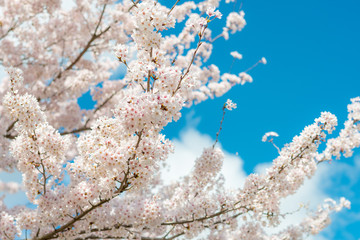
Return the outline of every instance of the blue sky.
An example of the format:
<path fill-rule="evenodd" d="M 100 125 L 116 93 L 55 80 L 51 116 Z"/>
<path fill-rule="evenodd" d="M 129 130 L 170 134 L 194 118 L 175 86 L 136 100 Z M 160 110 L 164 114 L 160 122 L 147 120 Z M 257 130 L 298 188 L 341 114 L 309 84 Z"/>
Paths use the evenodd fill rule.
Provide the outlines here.
<path fill-rule="evenodd" d="M 241 4 L 244 11 L 247 24 L 243 31 L 231 36 L 229 40 L 220 39 L 215 42 L 213 54 L 208 63 L 217 64 L 222 72 L 228 71 L 232 62 L 230 51 L 237 51 L 243 54 L 243 60 L 237 61 L 232 68 L 232 73 L 238 73 L 248 68 L 264 56 L 268 61 L 268 65 L 260 65 L 248 73 L 255 79 L 253 83 L 235 87 L 223 97 L 207 101 L 182 111 L 184 117 L 166 127 L 164 133 L 177 144 L 178 148 L 184 151 L 191 146 L 184 143 L 191 136 L 200 141 L 197 148 L 186 156 L 196 156 L 197 151 L 214 139 L 219 127 L 222 112 L 221 107 L 228 97 L 238 104 L 238 108 L 231 112 L 227 112 L 220 137 L 221 145 L 233 161 L 239 161 L 238 168 L 239 175 L 249 174 L 272 161 L 278 155 L 272 144 L 260 142 L 264 132 L 275 131 L 281 135 L 275 141 L 279 147 L 287 143 L 307 125 L 320 115 L 321 111 L 330 111 L 338 117 L 340 130 L 347 116 L 346 107 L 352 97 L 360 96 L 360 44 L 360 20 L 358 16 L 360 9 L 360 1 L 354 0 L 335 1 L 331 0 L 304 0 L 300 1 L 278 0 L 269 1 L 263 0 L 243 0 Z M 344 196 L 352 201 L 352 209 L 334 216 L 334 222 L 321 237 L 325 239 L 360 239 L 360 234 L 357 230 L 360 226 L 360 152 L 358 149 L 352 158 L 345 159 L 321 166 L 319 172 L 311 184 L 316 187 L 307 192 L 319 197 L 328 196 L 337 198 Z M 226 22 L 224 18 L 210 23 L 221 28 Z M 232 5 L 221 4 L 220 10 L 225 13 L 232 9 Z M 168 6 L 174 2 L 166 0 Z M 83 107 L 89 103 L 82 102 Z M 236 9 L 241 5 L 239 0 Z M 236 158 L 235 153 L 241 156 Z M 5 179 L 10 180 L 6 175 Z"/>

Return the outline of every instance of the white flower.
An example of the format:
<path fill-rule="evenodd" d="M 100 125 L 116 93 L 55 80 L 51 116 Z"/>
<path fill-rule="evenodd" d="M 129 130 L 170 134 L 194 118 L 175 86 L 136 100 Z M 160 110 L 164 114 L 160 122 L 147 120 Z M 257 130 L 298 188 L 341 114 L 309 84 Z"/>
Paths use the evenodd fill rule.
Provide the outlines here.
<path fill-rule="evenodd" d="M 241 83 L 242 85 L 247 82 L 251 82 L 250 83 L 253 81 L 252 77 L 248 74 L 244 72 L 241 72 L 239 75 L 239 76 L 241 79 Z"/>
<path fill-rule="evenodd" d="M 232 100 L 228 99 L 225 104 L 225 108 L 229 110 L 232 110 L 237 108 L 237 104 L 232 102 Z"/>
<path fill-rule="evenodd" d="M 235 58 L 240 60 L 241 59 L 243 58 L 242 54 L 241 54 L 236 51 L 233 51 L 229 54 L 231 54 L 231 56 Z"/>
<path fill-rule="evenodd" d="M 244 27 L 246 24 L 246 20 L 245 22 L 244 15 L 245 15 L 243 11 L 239 12 L 241 13 L 236 13 L 234 12 L 230 13 L 227 17 L 226 26 L 231 32 L 233 34 L 238 31 L 241 31 Z"/>
<path fill-rule="evenodd" d="M 11 83 L 11 87 L 15 90 L 19 89 L 19 87 L 21 87 L 23 83 L 23 79 L 24 81 L 22 74 L 22 70 L 18 68 L 10 67 L 5 70 L 8 72 L 10 79 Z"/>
<path fill-rule="evenodd" d="M 228 28 L 224 27 L 223 30 L 222 35 L 226 41 L 227 39 L 228 41 L 229 37 Z"/>
<path fill-rule="evenodd" d="M 127 46 L 122 44 L 120 44 L 116 45 L 113 49 L 115 54 L 120 61 L 122 61 L 126 60 L 126 58 L 128 54 L 128 50 Z"/>
<path fill-rule="evenodd" d="M 215 7 L 210 7 L 206 10 L 206 14 L 210 17 L 214 16 L 215 14 Z"/>
<path fill-rule="evenodd" d="M 222 16 L 221 11 L 220 13 L 217 9 L 215 12 L 215 7 L 209 7 L 206 12 L 209 17 L 215 16 L 215 18 L 221 19 Z"/>
<path fill-rule="evenodd" d="M 262 141 L 265 142 L 266 142 L 268 137 L 278 137 L 279 135 L 275 132 L 272 131 L 270 132 L 265 133 L 263 137 L 262 136 Z"/>
<path fill-rule="evenodd" d="M 200 27 L 201 25 L 202 27 L 207 25 L 208 24 L 208 20 L 204 18 L 200 18 L 199 23 Z"/>
<path fill-rule="evenodd" d="M 261 63 L 265 65 L 266 63 L 267 65 L 267 61 L 265 57 L 262 57 L 260 61 Z"/>

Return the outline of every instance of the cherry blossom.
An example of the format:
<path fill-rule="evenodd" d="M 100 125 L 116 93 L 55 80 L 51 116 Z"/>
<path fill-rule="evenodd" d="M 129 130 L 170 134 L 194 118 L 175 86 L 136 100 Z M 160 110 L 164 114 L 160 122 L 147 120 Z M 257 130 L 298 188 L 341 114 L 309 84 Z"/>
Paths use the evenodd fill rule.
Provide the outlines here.
<path fill-rule="evenodd" d="M 275 132 L 272 131 L 270 132 L 265 133 L 263 137 L 262 138 L 263 143 L 264 142 L 269 141 L 267 139 L 270 137 L 278 137 L 279 135 Z"/>
<path fill-rule="evenodd" d="M 231 110 L 236 109 L 237 108 L 237 104 L 232 102 L 232 100 L 228 99 L 225 104 L 226 109 Z"/>
<path fill-rule="evenodd" d="M 167 7 L 155 0 L 79 0 L 71 7 L 64 9 L 62 1 L 42 0 L 26 1 L 2 0 L 0 4 L 1 11 L 4 15 L 0 23 L 0 41 L 1 63 L 8 75 L 0 83 L 0 170 L 10 172 L 17 171 L 22 174 L 22 183 L 0 181 L 0 191 L 10 193 L 24 190 L 30 204 L 8 208 L 0 196 L 0 239 L 168 239 L 183 238 L 190 239 L 203 237 L 207 239 L 301 239 L 317 234 L 329 224 L 331 213 L 350 207 L 350 202 L 342 197 L 339 203 L 329 198 L 316 210 L 308 212 L 308 216 L 297 224 L 274 234 L 267 234 L 266 228 L 279 226 L 282 220 L 280 201 L 286 197 L 297 192 L 306 178 L 312 178 L 323 162 L 351 156 L 354 149 L 360 146 L 360 97 L 352 98 L 348 108 L 348 118 L 338 136 L 326 140 L 327 135 L 332 133 L 337 125 L 337 117 L 325 111 L 281 150 L 277 147 L 279 154 L 264 174 L 250 174 L 243 184 L 232 190 L 226 188 L 221 171 L 225 153 L 217 146 L 226 110 L 234 110 L 238 106 L 228 98 L 222 108 L 223 114 L 214 145 L 206 147 L 194 161 L 193 169 L 185 176 L 173 182 L 162 181 L 161 174 L 165 169 L 169 155 L 175 151 L 173 143 L 163 133 L 164 127 L 181 119 L 183 108 L 227 93 L 234 86 L 254 82 L 249 72 L 254 66 L 268 63 L 264 57 L 251 68 L 228 72 L 209 62 L 214 46 L 213 42 L 222 37 L 226 40 L 233 34 L 246 27 L 245 12 L 230 12 L 221 23 L 220 0 L 207 0 L 200 2 L 174 0 L 172 7 Z M 81 109 L 77 101 L 83 94 L 90 94 L 95 103 L 92 109 Z M 263 141 L 271 141 L 277 133 L 269 132 L 264 135 Z M 233 58 L 241 59 L 242 55 L 235 51 L 230 53 Z M 121 70 L 120 76 L 110 78 L 116 69 Z M 218 21 L 220 31 L 214 27 L 213 21 Z M 319 147 L 324 141 L 326 146 L 320 152 Z M 221 32 L 216 37 L 212 32 Z M 167 31 L 173 27 L 178 31 Z"/>
<path fill-rule="evenodd" d="M 231 56 L 232 56 L 237 59 L 239 59 L 239 60 L 243 58 L 242 54 L 241 54 L 236 51 L 232 51 L 231 53 L 230 51 Z"/>
<path fill-rule="evenodd" d="M 265 65 L 266 63 L 267 65 L 267 61 L 265 57 L 262 57 L 260 61 L 261 63 Z"/>

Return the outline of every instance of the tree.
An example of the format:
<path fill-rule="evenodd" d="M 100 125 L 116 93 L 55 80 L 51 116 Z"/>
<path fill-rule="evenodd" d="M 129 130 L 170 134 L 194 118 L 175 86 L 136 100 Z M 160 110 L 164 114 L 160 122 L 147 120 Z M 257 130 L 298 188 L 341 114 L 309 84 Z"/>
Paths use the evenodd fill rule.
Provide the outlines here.
<path fill-rule="evenodd" d="M 2 183 L 0 189 L 10 191 L 24 189 L 32 207 L 20 206 L 10 209 L 1 203 L 0 239 L 28 238 L 35 239 L 158 239 L 193 238 L 206 235 L 208 239 L 301 239 L 311 234 L 316 234 L 328 225 L 330 213 L 351 205 L 344 197 L 337 203 L 331 199 L 325 200 L 325 204 L 297 225 L 292 226 L 277 234 L 267 234 L 263 228 L 278 226 L 283 215 L 279 207 L 280 200 L 296 192 L 305 180 L 313 176 L 319 164 L 341 156 L 350 157 L 354 148 L 360 146 L 360 98 L 353 98 L 348 108 L 349 116 L 338 137 L 326 140 L 326 135 L 335 129 L 337 118 L 326 111 L 279 151 L 279 155 L 264 175 L 251 174 L 236 191 L 229 191 L 224 187 L 220 171 L 224 155 L 216 145 L 220 131 L 214 144 L 203 150 L 203 154 L 195 160 L 192 172 L 175 183 L 163 183 L 160 175 L 169 153 L 173 151 L 172 143 L 160 132 L 168 123 L 179 119 L 183 107 L 225 94 L 234 85 L 253 81 L 246 71 L 238 74 L 223 73 L 214 65 L 205 64 L 211 54 L 213 42 L 241 30 L 246 24 L 243 11 L 229 13 L 221 35 L 213 37 L 210 29 L 212 22 L 224 16 L 217 10 L 220 0 L 207 0 L 199 3 L 174 1 L 174 5 L 169 8 L 154 0 L 121 1 L 107 0 L 78 0 L 74 6 L 65 11 L 60 1 L 44 0 L 25 1 L 0 0 L 3 16 L 1 20 L 0 39 L 1 64 L 7 68 L 8 78 L 3 79 L 0 94 L 3 100 L 0 109 L 1 169 L 5 171 L 19 170 L 24 178 L 22 186 Z M 79 107 L 77 99 L 88 90 L 96 104 L 93 109 L 85 110 Z M 126 68 L 125 77 L 110 81 L 111 71 L 120 65 Z M 236 108 L 236 104 L 229 100 L 224 104 L 223 113 Z M 176 25 L 181 27 L 176 35 L 166 32 Z M 262 140 L 271 142 L 276 133 L 270 132 Z M 325 151 L 319 151 L 317 146 L 326 141 Z M 241 58 L 240 54 L 232 52 L 233 58 Z M 257 64 L 267 62 L 263 57 Z"/>

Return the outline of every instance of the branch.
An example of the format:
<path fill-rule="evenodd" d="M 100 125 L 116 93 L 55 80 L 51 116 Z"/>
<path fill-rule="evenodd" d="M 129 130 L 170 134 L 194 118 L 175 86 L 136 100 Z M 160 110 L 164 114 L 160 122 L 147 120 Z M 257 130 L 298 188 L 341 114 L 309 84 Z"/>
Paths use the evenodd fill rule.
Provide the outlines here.
<path fill-rule="evenodd" d="M 112 94 L 106 99 L 105 100 L 105 101 L 94 110 L 94 114 L 99 110 L 113 98 L 113 97 L 119 92 L 117 91 Z"/>
<path fill-rule="evenodd" d="M 8 29 L 6 33 L 1 36 L 0 37 L 0 41 L 4 38 L 11 32 L 13 31 L 18 27 L 27 21 L 30 20 L 39 14 L 40 13 L 35 13 L 35 14 L 29 17 L 23 21 L 22 22 L 18 22 L 17 19 L 14 24 Z"/>
<path fill-rule="evenodd" d="M 58 79 L 61 78 L 62 74 L 67 71 L 73 68 L 87 51 L 91 46 L 92 42 L 101 36 L 108 31 L 111 27 L 112 26 L 109 26 L 104 30 L 98 34 L 97 35 L 97 31 L 102 21 L 103 16 L 106 8 L 107 4 L 104 4 L 102 11 L 100 15 L 99 20 L 95 28 L 94 32 L 89 40 L 86 45 L 80 53 L 75 59 L 64 71 L 60 71 L 54 79 L 49 85 L 48 87 Z"/>
<path fill-rule="evenodd" d="M 184 74 L 180 78 L 180 80 L 175 90 L 174 91 L 172 96 L 176 95 L 175 94 L 180 88 L 182 80 L 184 79 L 189 72 L 192 65 L 195 59 L 197 52 L 199 49 L 202 43 L 201 40 L 207 27 L 207 25 L 206 25 L 203 30 L 203 32 L 200 31 L 199 34 L 199 41 L 192 57 L 192 59 L 187 68 L 187 69 Z"/>
<path fill-rule="evenodd" d="M 223 34 L 223 33 L 220 34 L 215 37 L 215 38 L 210 40 L 210 43 L 213 43 L 214 42 L 221 37 L 225 36 Z"/>
<path fill-rule="evenodd" d="M 17 119 L 15 122 L 14 120 L 8 128 L 7 127 L 6 133 L 8 134 L 2 135 L 6 138 L 11 139 L 15 139 L 16 136 L 12 136 L 9 132 L 13 129 L 15 125 L 18 121 Z"/>
<path fill-rule="evenodd" d="M 0 35 L 0 40 L 2 40 L 4 38 L 12 31 L 16 28 L 17 22 L 16 22 L 6 31 L 8 32 L 4 33 L 1 37 Z"/>
<path fill-rule="evenodd" d="M 132 11 L 130 10 L 134 7 L 138 8 L 137 7 L 137 3 L 141 2 L 139 1 L 141 0 L 136 0 L 136 2 L 133 1 L 135 0 L 132 0 L 133 4 L 128 10 L 128 11 Z"/>
<path fill-rule="evenodd" d="M 223 123 L 226 110 L 225 109 L 225 103 L 222 108 L 223 112 L 222 118 L 220 123 L 220 127 L 219 130 L 216 135 L 216 139 L 213 145 L 213 149 L 214 149 L 217 142 L 218 142 L 218 138 L 220 133 L 222 129 L 222 125 Z"/>
<path fill-rule="evenodd" d="M 141 240 L 171 240 L 176 238 L 186 233 L 182 232 L 180 233 L 175 235 L 168 238 L 163 237 L 161 238 L 157 238 L 145 237 L 141 237 Z"/>
<path fill-rule="evenodd" d="M 110 201 L 113 198 L 107 198 L 109 199 L 101 200 L 99 203 L 94 205 L 88 209 L 84 211 L 80 214 L 75 217 L 70 221 L 59 228 L 38 238 L 35 237 L 34 240 L 40 240 L 51 239 L 57 235 L 57 234 L 66 230 L 67 229 L 72 227 L 74 223 L 75 223 L 85 216 L 93 210 L 97 208 Z"/>
<path fill-rule="evenodd" d="M 235 209 L 224 209 L 214 214 L 207 216 L 206 216 L 199 218 L 194 218 L 189 220 L 185 220 L 170 222 L 161 223 L 161 225 L 167 226 L 170 225 L 176 225 L 190 223 L 198 221 L 202 221 L 216 217 L 231 211 L 237 210 Z"/>
<path fill-rule="evenodd" d="M 75 240 L 95 239 L 127 239 L 127 237 L 121 236 L 109 236 L 111 235 L 104 237 L 100 237 L 95 235 L 91 235 L 83 238 L 76 238 Z M 180 233 L 175 235 L 168 238 L 160 237 L 153 237 L 155 238 L 149 237 L 140 237 L 141 240 L 172 240 L 186 233 L 182 232 Z"/>
<path fill-rule="evenodd" d="M 46 184 L 48 177 L 46 175 L 45 167 L 43 163 L 43 159 L 39 160 L 42 162 L 40 164 L 42 168 L 42 171 L 39 170 L 40 172 L 43 176 L 43 197 L 46 193 Z M 40 158 L 40 153 L 38 150 L 38 154 Z"/>
<path fill-rule="evenodd" d="M 152 71 L 148 70 L 148 76 L 147 87 L 146 92 L 149 92 L 150 90 L 150 86 L 151 72 Z M 152 49 L 153 49 L 151 46 L 150 51 L 150 63 L 152 60 Z"/>
<path fill-rule="evenodd" d="M 71 131 L 65 131 L 59 134 L 63 136 L 64 135 L 72 134 L 81 132 L 89 130 L 91 130 L 91 128 L 85 126 L 77 129 L 75 129 Z"/>
<path fill-rule="evenodd" d="M 122 180 L 121 185 L 119 188 L 114 194 L 112 197 L 105 199 L 101 199 L 100 197 L 100 202 L 96 204 L 90 204 L 91 206 L 90 208 L 84 211 L 82 209 L 81 213 L 74 217 L 73 216 L 71 220 L 57 229 L 38 238 L 36 237 L 32 240 L 42 240 L 51 239 L 58 236 L 57 234 L 71 229 L 73 225 L 95 209 L 102 206 L 104 204 L 108 202 L 119 195 L 123 192 L 126 191 L 129 184 L 127 180 L 129 179 L 127 177 L 129 173 L 129 167 L 128 165 L 128 170 L 125 176 L 123 182 Z"/>
<path fill-rule="evenodd" d="M 75 129 L 71 131 L 65 131 L 59 134 L 61 135 L 65 135 L 77 133 L 89 130 L 91 130 L 91 128 L 89 127 L 87 127 L 87 125 L 90 120 L 90 118 L 85 122 L 84 126 L 77 129 Z M 116 91 L 107 98 L 103 103 L 93 110 L 93 114 L 94 114 L 110 101 L 118 92 L 119 91 Z"/>
<path fill-rule="evenodd" d="M 128 180 L 128 175 L 130 174 L 130 170 L 129 161 L 135 159 L 136 155 L 134 152 L 133 156 L 128 159 L 127 163 L 128 167 L 120 186 L 115 192 L 113 196 L 109 198 L 105 199 L 100 198 L 100 202 L 96 204 L 94 204 L 90 203 L 91 207 L 88 209 L 84 211 L 82 209 L 81 213 L 74 217 L 68 222 L 57 229 L 55 229 L 51 232 L 44 235 L 38 238 L 36 237 L 32 239 L 35 240 L 44 240 L 51 239 L 58 236 L 57 234 L 65 231 L 70 230 L 73 225 L 84 217 L 90 212 L 108 202 L 118 196 L 122 193 L 128 190 L 129 183 Z M 138 148 L 141 141 L 143 130 L 138 134 L 138 140 L 136 144 L 135 149 L 137 149 Z"/>
<path fill-rule="evenodd" d="M 170 10 L 169 11 L 167 15 L 169 16 L 172 11 L 180 0 L 177 0 Z"/>

